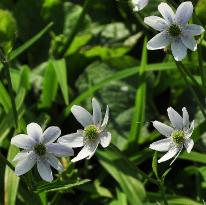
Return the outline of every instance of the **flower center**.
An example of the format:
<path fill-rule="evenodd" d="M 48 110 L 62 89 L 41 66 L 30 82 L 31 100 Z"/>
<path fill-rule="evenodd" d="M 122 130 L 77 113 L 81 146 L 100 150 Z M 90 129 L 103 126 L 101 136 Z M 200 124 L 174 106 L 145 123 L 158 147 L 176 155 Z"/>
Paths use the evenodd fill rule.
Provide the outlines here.
<path fill-rule="evenodd" d="M 40 143 L 41 144 L 37 144 L 34 146 L 34 150 L 37 155 L 41 156 L 45 154 L 46 153 L 46 149 L 45 145 Z"/>
<path fill-rule="evenodd" d="M 176 130 L 178 131 L 174 131 L 172 134 L 172 137 L 173 141 L 177 144 L 182 144 L 184 141 L 184 136 L 185 138 L 184 131 L 180 130 Z"/>
<path fill-rule="evenodd" d="M 98 134 L 98 128 L 94 125 L 91 125 L 87 126 L 84 130 L 85 137 L 90 140 L 95 140 L 97 138 Z"/>
<path fill-rule="evenodd" d="M 178 25 L 174 24 L 173 24 L 169 27 L 168 31 L 169 33 L 172 37 L 176 37 L 180 35 L 181 33 L 181 31 Z"/>

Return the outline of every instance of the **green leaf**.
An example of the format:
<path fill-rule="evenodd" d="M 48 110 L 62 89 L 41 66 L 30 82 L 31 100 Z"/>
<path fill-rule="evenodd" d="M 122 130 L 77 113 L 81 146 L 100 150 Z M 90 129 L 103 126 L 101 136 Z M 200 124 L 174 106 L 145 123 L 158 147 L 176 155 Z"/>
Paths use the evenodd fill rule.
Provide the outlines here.
<path fill-rule="evenodd" d="M 46 192 L 55 192 L 57 191 L 66 192 L 73 188 L 80 186 L 86 183 L 90 182 L 90 180 L 88 179 L 83 179 L 85 180 L 80 180 L 76 182 L 71 183 L 71 181 L 65 182 L 67 181 L 61 182 L 54 182 L 49 184 L 38 186 L 35 192 L 37 193 Z"/>
<path fill-rule="evenodd" d="M 199 203 L 192 200 L 188 198 L 180 197 L 182 198 L 177 198 L 168 200 L 169 204 L 170 205 L 202 205 L 202 203 Z"/>
<path fill-rule="evenodd" d="M 192 162 L 197 162 L 205 164 L 206 162 L 206 154 L 200 153 L 193 151 L 190 153 L 188 153 L 185 151 L 181 153 L 179 157 L 180 158 L 185 160 L 194 161 Z"/>
<path fill-rule="evenodd" d="M 146 196 L 146 195 L 143 184 L 138 180 L 137 176 L 137 172 L 135 168 L 131 166 L 131 164 L 124 158 L 120 152 L 113 151 L 113 150 L 110 145 L 105 151 L 99 151 L 98 149 L 97 156 L 100 163 L 107 171 L 119 184 L 123 192 L 125 193 L 130 204 L 136 204 L 141 205 L 144 200 Z"/>
<path fill-rule="evenodd" d="M 68 101 L 69 96 L 68 95 L 68 89 L 67 76 L 67 72 L 66 63 L 64 59 L 58 60 L 52 60 L 54 59 L 50 60 L 50 62 L 53 67 L 53 70 L 54 68 L 56 74 L 57 80 L 60 86 L 64 99 L 66 105 L 68 105 L 69 102 Z"/>
<path fill-rule="evenodd" d="M 145 107 L 146 101 L 145 103 L 146 93 L 146 89 L 145 74 L 144 74 L 147 64 L 147 38 L 145 37 L 142 54 L 141 63 L 141 64 L 138 71 L 141 76 L 141 80 L 142 82 L 136 92 L 135 104 L 133 109 L 134 109 L 133 115 L 132 117 L 130 133 L 129 140 L 130 143 L 134 143 L 137 144 L 139 140 L 139 138 L 141 131 L 142 124 L 144 120 Z"/>
<path fill-rule="evenodd" d="M 8 167 L 6 167 L 4 179 L 4 204 L 7 205 L 15 205 L 16 203 L 16 199 L 19 182 L 19 177 L 17 177 L 15 173 Z M 16 147 L 12 145 L 10 145 L 7 158 L 8 161 L 12 161 L 12 160 L 14 157 L 19 151 L 20 150 Z"/>
<path fill-rule="evenodd" d="M 2 83 L 0 81 L 0 103 L 3 107 L 6 113 L 8 113 L 11 108 L 11 102 L 10 97 L 7 91 Z"/>
<path fill-rule="evenodd" d="M 157 152 L 155 151 L 152 162 L 152 168 L 155 175 L 157 179 L 159 179 L 158 172 L 157 158 Z"/>
<path fill-rule="evenodd" d="M 9 59 L 10 61 L 16 58 L 17 57 L 30 47 L 42 37 L 52 26 L 53 24 L 52 22 L 50 23 L 43 29 L 29 40 L 22 45 L 18 48 L 13 51 L 10 55 Z"/>
<path fill-rule="evenodd" d="M 50 107 L 52 103 L 56 96 L 58 86 L 57 81 L 56 73 L 51 62 L 50 61 L 45 65 L 47 66 L 45 70 L 43 82 L 43 88 L 41 96 L 41 102 L 40 107 L 45 108 L 46 108 Z"/>

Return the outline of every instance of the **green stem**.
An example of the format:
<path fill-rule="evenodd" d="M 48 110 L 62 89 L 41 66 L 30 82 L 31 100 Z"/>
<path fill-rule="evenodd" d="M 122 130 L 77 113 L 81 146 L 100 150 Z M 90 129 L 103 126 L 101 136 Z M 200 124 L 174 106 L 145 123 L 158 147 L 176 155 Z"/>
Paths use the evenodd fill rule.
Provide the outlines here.
<path fill-rule="evenodd" d="M 198 104 L 203 115 L 206 121 L 206 114 L 204 108 L 204 107 L 199 99 L 199 98 L 196 93 L 195 91 L 188 81 L 186 77 L 186 73 L 184 71 L 181 66 L 182 65 L 178 63 L 180 62 L 175 61 L 178 69 L 180 72 L 180 73 L 184 80 L 186 85 L 188 86 L 195 99 Z"/>
<path fill-rule="evenodd" d="M 85 15 L 89 8 L 93 0 L 85 0 L 84 4 L 83 9 L 76 23 L 76 25 L 75 25 L 67 39 L 66 43 L 65 44 L 61 50 L 57 55 L 56 57 L 59 58 L 64 57 L 64 56 L 66 52 L 69 48 L 72 42 L 80 28 L 82 23 L 83 23 Z"/>
<path fill-rule="evenodd" d="M 1 161 L 7 165 L 12 171 L 15 171 L 15 167 L 3 156 L 1 152 L 0 153 L 0 161 Z"/>
<path fill-rule="evenodd" d="M 9 69 L 9 61 L 7 57 L 5 56 L 2 48 L 0 48 L 0 55 L 1 63 L 3 64 L 5 73 L 8 83 L 8 88 L 10 96 L 12 107 L 14 119 L 14 121 L 17 129 L 18 125 L 18 115 L 16 107 L 14 94 L 13 91 L 11 77 Z"/>
<path fill-rule="evenodd" d="M 160 179 L 159 182 L 159 187 L 164 203 L 164 205 L 168 205 L 168 204 L 165 192 L 164 185 Z"/>

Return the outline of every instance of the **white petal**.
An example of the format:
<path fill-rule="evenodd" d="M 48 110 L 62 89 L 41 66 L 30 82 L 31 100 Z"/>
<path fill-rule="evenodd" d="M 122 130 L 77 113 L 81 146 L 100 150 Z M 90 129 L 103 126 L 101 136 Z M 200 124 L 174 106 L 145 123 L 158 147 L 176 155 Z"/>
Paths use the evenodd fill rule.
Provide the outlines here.
<path fill-rule="evenodd" d="M 171 47 L 172 53 L 176 61 L 180 61 L 184 59 L 187 54 L 187 49 L 181 40 L 182 39 L 177 39 L 173 41 L 171 45 Z"/>
<path fill-rule="evenodd" d="M 183 34 L 194 35 L 194 36 L 202 34 L 205 30 L 203 27 L 195 24 L 190 24 L 188 25 L 184 28 L 182 30 Z"/>
<path fill-rule="evenodd" d="M 15 172 L 17 176 L 20 176 L 24 174 L 32 169 L 36 162 L 36 156 L 34 152 L 30 152 L 30 154 L 25 157 L 25 158 L 20 161 L 19 160 L 15 168 Z"/>
<path fill-rule="evenodd" d="M 184 107 L 182 108 L 183 116 L 183 128 L 187 130 L 188 128 L 189 130 L 189 123 L 190 125 L 189 119 L 189 115 L 186 108 Z"/>
<path fill-rule="evenodd" d="M 183 118 L 171 107 L 170 106 L 167 110 L 169 119 L 170 119 L 171 123 L 175 129 L 181 130 L 183 127 Z"/>
<path fill-rule="evenodd" d="M 158 7 L 159 12 L 160 12 L 163 17 L 168 23 L 168 24 L 172 24 L 175 17 L 175 15 L 171 7 L 166 3 L 161 3 Z"/>
<path fill-rule="evenodd" d="M 92 157 L 94 154 L 98 145 L 99 141 L 93 141 L 95 142 L 90 142 L 86 144 L 85 145 L 81 150 L 76 157 L 71 160 L 73 162 L 75 162 L 83 159 L 86 158 L 88 159 Z"/>
<path fill-rule="evenodd" d="M 75 105 L 73 107 L 72 105 L 71 112 L 72 112 L 74 116 L 80 124 L 84 127 L 88 126 L 89 125 L 93 124 L 93 122 L 91 114 L 86 110 L 83 107 Z"/>
<path fill-rule="evenodd" d="M 74 154 L 74 152 L 72 148 L 65 144 L 56 143 L 52 143 L 48 145 L 47 146 L 47 150 L 48 152 L 53 154 L 58 157 L 69 156 L 73 156 Z"/>
<path fill-rule="evenodd" d="M 180 148 L 176 147 L 171 147 L 173 148 L 169 149 L 169 151 L 158 160 L 158 163 L 160 163 L 168 160 L 172 158 L 179 152 Z"/>
<path fill-rule="evenodd" d="M 102 114 L 100 105 L 98 101 L 94 98 L 92 98 L 92 102 L 93 114 L 93 123 L 97 125 L 101 125 L 102 119 Z"/>
<path fill-rule="evenodd" d="M 132 0 L 133 7 L 134 5 L 133 11 L 139 11 L 143 9 L 144 7 L 148 5 L 149 1 L 150 0 Z"/>
<path fill-rule="evenodd" d="M 193 36 L 189 35 L 182 35 L 181 38 L 182 41 L 185 46 L 186 47 L 191 50 L 194 51 L 197 49 L 197 43 Z"/>
<path fill-rule="evenodd" d="M 186 138 L 190 138 L 191 137 L 194 130 L 194 125 L 195 127 L 194 122 L 194 120 L 193 120 L 188 130 L 186 130 L 185 134 L 186 132 Z"/>
<path fill-rule="evenodd" d="M 194 145 L 194 141 L 191 139 L 189 138 L 185 140 L 184 145 L 188 153 L 190 153 Z"/>
<path fill-rule="evenodd" d="M 78 133 L 74 133 L 66 135 L 65 135 L 59 138 L 58 141 L 60 143 L 64 143 L 71 147 L 82 147 L 84 144 L 84 138 L 82 134 L 84 133 L 80 133 L 76 132 Z"/>
<path fill-rule="evenodd" d="M 193 7 L 192 2 L 188 1 L 181 3 L 179 7 L 177 9 L 175 19 L 176 23 L 179 24 L 183 25 L 187 24 L 187 23 L 191 17 L 193 12 Z"/>
<path fill-rule="evenodd" d="M 51 154 L 47 154 L 46 157 L 47 162 L 54 168 L 59 171 L 62 172 L 64 169 L 63 165 L 61 163 L 55 156 Z"/>
<path fill-rule="evenodd" d="M 109 146 L 109 145 L 111 141 L 111 133 L 109 132 L 101 132 L 100 135 L 100 144 L 103 145 L 101 146 L 105 148 L 105 147 Z"/>
<path fill-rule="evenodd" d="M 147 49 L 150 50 L 162 49 L 166 47 L 170 44 L 170 38 L 167 32 L 164 31 L 160 33 L 153 37 L 147 44 Z"/>
<path fill-rule="evenodd" d="M 50 166 L 46 160 L 40 159 L 37 161 L 37 169 L 42 179 L 46 181 L 50 182 L 54 179 L 53 178 L 52 172 Z"/>
<path fill-rule="evenodd" d="M 101 128 L 103 131 L 106 127 L 108 123 L 109 117 L 109 106 L 107 106 L 105 114 L 102 125 L 101 124 Z"/>
<path fill-rule="evenodd" d="M 27 135 L 23 134 L 18 134 L 20 135 L 17 135 L 11 139 L 11 144 L 12 144 L 20 148 L 25 149 L 32 149 L 32 148 L 35 143 L 33 139 Z"/>
<path fill-rule="evenodd" d="M 144 23 L 148 25 L 154 29 L 160 31 L 162 31 L 168 27 L 168 26 L 165 20 L 159 17 L 155 16 L 151 16 L 144 18 Z"/>
<path fill-rule="evenodd" d="M 52 127 L 48 127 L 44 132 L 42 136 L 42 142 L 45 144 L 54 142 L 61 134 L 61 132 L 60 128 L 55 126 L 50 126 Z"/>
<path fill-rule="evenodd" d="M 30 154 L 34 152 L 32 151 L 24 150 L 20 152 L 14 157 L 15 158 L 11 161 L 16 162 L 23 160 L 29 156 L 32 155 Z"/>
<path fill-rule="evenodd" d="M 169 126 L 162 123 L 158 121 L 154 121 L 153 124 L 154 127 L 163 135 L 167 137 L 170 137 L 173 131 L 173 128 L 169 127 Z"/>
<path fill-rule="evenodd" d="M 31 123 L 27 125 L 27 134 L 31 137 L 38 143 L 39 143 L 42 136 L 42 134 L 43 132 L 41 127 L 36 123 Z"/>
<path fill-rule="evenodd" d="M 151 149 L 162 152 L 168 151 L 172 143 L 171 139 L 169 138 L 161 140 L 160 140 L 152 143 L 149 147 Z"/>

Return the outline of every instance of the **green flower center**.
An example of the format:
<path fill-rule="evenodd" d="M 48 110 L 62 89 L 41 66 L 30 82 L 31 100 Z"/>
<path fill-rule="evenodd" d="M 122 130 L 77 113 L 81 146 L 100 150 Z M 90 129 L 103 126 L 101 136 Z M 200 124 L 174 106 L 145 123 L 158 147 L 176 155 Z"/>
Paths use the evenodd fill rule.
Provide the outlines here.
<path fill-rule="evenodd" d="M 176 37 L 180 35 L 181 33 L 181 31 L 178 25 L 174 24 L 173 24 L 169 27 L 168 31 L 169 33 L 172 37 Z"/>
<path fill-rule="evenodd" d="M 37 144 L 34 146 L 34 150 L 37 155 L 41 156 L 45 154 L 46 153 L 46 149 L 45 145 L 40 143 L 41 144 Z"/>
<path fill-rule="evenodd" d="M 173 141 L 177 144 L 182 144 L 184 142 L 184 138 L 185 136 L 183 131 L 181 130 L 176 130 L 178 131 L 174 131 L 172 134 Z"/>
<path fill-rule="evenodd" d="M 94 125 L 91 125 L 87 126 L 84 130 L 85 137 L 90 140 L 95 140 L 97 138 L 98 134 L 98 128 Z"/>

